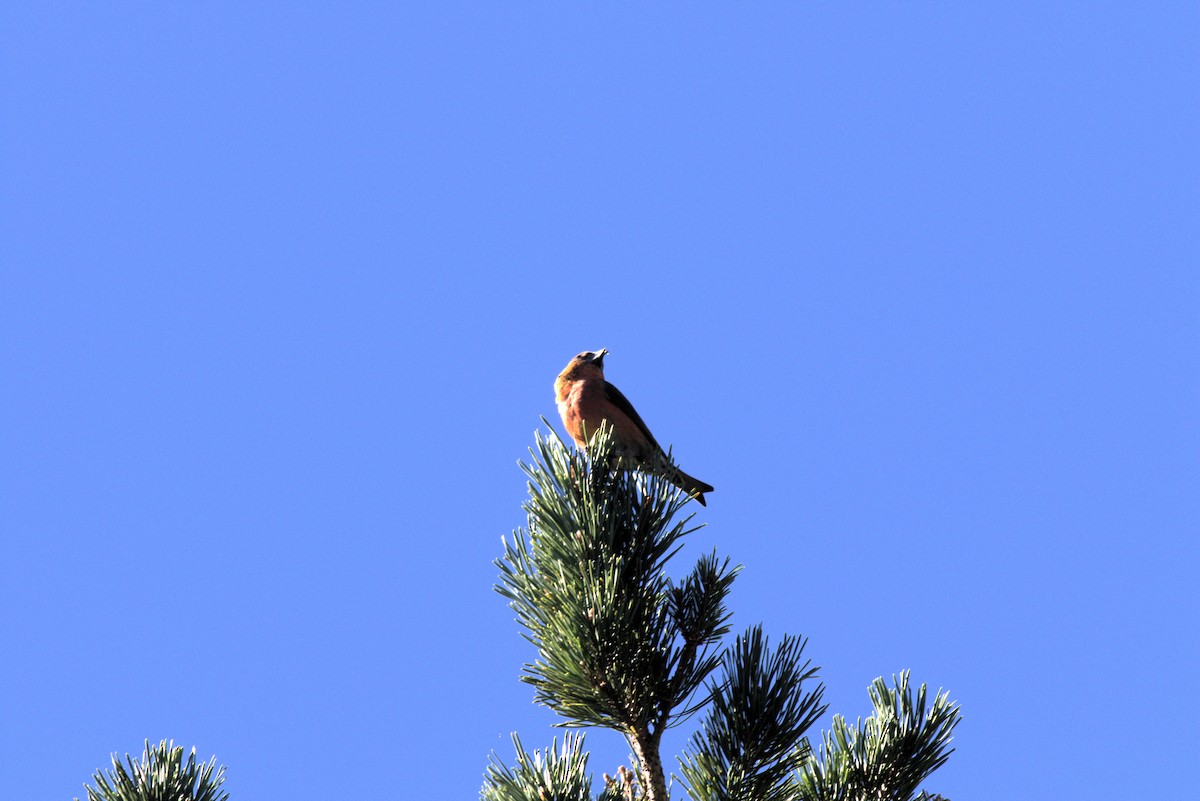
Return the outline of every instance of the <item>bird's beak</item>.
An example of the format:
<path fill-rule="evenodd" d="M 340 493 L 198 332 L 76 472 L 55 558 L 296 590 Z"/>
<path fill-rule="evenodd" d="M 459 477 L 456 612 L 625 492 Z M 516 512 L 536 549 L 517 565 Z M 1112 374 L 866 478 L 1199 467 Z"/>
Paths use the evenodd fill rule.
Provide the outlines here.
<path fill-rule="evenodd" d="M 601 349 L 596 352 L 592 359 L 593 363 L 602 368 L 602 362 L 604 358 L 608 353 L 607 349 Z"/>

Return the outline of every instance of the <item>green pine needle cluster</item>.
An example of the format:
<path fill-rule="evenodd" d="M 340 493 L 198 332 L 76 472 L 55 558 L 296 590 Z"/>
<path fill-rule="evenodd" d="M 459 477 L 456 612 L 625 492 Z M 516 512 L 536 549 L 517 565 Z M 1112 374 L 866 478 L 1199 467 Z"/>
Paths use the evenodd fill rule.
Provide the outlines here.
<path fill-rule="evenodd" d="M 229 795 L 222 790 L 225 768 L 216 766 L 215 757 L 206 763 L 198 763 L 194 747 L 184 763 L 184 749 L 165 740 L 153 747 L 147 739 L 142 758 L 139 762 L 126 753 L 124 765 L 116 755 L 112 755 L 112 772 L 97 771 L 93 778 L 96 787 L 85 786 L 88 801 L 227 801 Z"/>
<path fill-rule="evenodd" d="M 754 799 L 758 801 L 788 801 L 796 796 L 795 772 L 809 760 L 810 749 L 803 735 L 827 707 L 821 703 L 824 687 L 813 683 L 818 671 L 802 655 L 806 640 L 785 636 L 777 649 L 771 650 L 760 626 L 754 626 L 727 651 L 723 660 L 723 680 L 713 689 L 712 702 L 701 728 L 694 734 L 680 763 L 688 794 L 698 801 L 723 801 L 727 799 Z"/>
<path fill-rule="evenodd" d="M 512 737 L 517 757 L 516 767 L 505 766 L 494 758 L 488 768 L 486 781 L 481 798 L 486 801 L 592 801 L 592 778 L 587 772 L 588 753 L 583 750 L 584 735 L 567 733 L 560 750 L 556 739 L 545 752 L 539 750 L 529 755 L 516 735 Z M 618 801 L 620 797 L 618 788 L 610 785 L 597 801 Z"/>
<path fill-rule="evenodd" d="M 931 706 L 927 704 L 926 686 L 922 684 L 914 694 L 909 685 L 909 675 L 907 671 L 892 679 L 895 686 L 891 687 L 880 677 L 868 688 L 875 714 L 851 727 L 842 716 L 834 716 L 831 731 L 823 734 L 822 760 L 811 759 L 803 769 L 801 779 L 801 797 L 807 801 L 838 801 L 842 799 L 869 799 L 881 801 L 909 801 L 923 781 L 950 758 L 952 733 L 961 718 L 958 705 L 951 702 L 947 693 L 936 693 Z"/>

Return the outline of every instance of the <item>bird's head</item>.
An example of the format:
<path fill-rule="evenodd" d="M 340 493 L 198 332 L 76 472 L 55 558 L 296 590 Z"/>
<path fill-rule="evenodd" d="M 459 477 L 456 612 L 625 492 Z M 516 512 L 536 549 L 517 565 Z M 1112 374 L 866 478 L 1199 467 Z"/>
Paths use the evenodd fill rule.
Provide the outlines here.
<path fill-rule="evenodd" d="M 603 348 L 595 351 L 584 351 L 575 356 L 560 375 L 569 380 L 583 378 L 593 375 L 603 376 L 603 360 L 609 351 Z"/>
<path fill-rule="evenodd" d="M 577 355 L 573 361 L 583 364 L 592 364 L 603 370 L 603 359 L 608 353 L 607 349 L 601 349 L 594 351 L 585 351 Z"/>

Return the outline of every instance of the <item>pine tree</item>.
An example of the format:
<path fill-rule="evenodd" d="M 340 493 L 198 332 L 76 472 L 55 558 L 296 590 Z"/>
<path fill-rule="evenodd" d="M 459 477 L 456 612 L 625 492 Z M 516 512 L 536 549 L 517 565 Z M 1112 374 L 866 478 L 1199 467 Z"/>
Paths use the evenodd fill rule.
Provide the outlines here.
<path fill-rule="evenodd" d="M 624 470 L 607 430 L 599 431 L 587 454 L 566 446 L 559 438 L 537 436 L 531 465 L 521 465 L 529 478 L 528 525 L 505 541 L 496 590 L 508 600 L 538 657 L 524 666 L 522 680 L 533 686 L 535 700 L 559 714 L 565 727 L 603 727 L 619 731 L 629 743 L 634 768 L 606 778 L 598 801 L 668 801 L 669 790 L 659 745 L 664 731 L 703 710 L 704 716 L 679 760 L 680 781 L 692 801 L 903 801 L 936 799 L 916 789 L 949 756 L 951 735 L 960 718 L 958 707 L 941 691 L 928 703 L 924 684 L 913 694 L 905 672 L 888 684 L 878 678 L 869 690 L 876 712 L 853 728 L 838 716 L 815 750 L 806 732 L 827 711 L 816 669 L 805 655 L 806 639 L 784 635 L 774 647 L 755 625 L 726 645 L 730 616 L 725 600 L 740 569 L 714 553 L 701 557 L 683 579 L 671 580 L 665 569 L 695 527 L 684 510 L 689 498 L 662 476 Z M 582 734 L 567 734 L 561 743 L 529 754 L 514 734 L 515 768 L 492 757 L 481 793 L 482 801 L 591 801 L 594 791 Z"/>

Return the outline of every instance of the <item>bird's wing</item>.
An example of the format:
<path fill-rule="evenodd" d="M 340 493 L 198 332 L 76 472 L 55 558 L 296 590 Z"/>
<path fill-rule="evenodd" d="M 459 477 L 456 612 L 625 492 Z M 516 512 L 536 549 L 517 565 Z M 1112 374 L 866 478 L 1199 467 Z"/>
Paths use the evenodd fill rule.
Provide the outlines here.
<path fill-rule="evenodd" d="M 661 448 L 640 416 L 625 396 L 614 386 L 614 385 L 605 381 L 605 394 L 607 399 L 619 410 L 630 418 L 654 448 L 661 452 Z"/>

